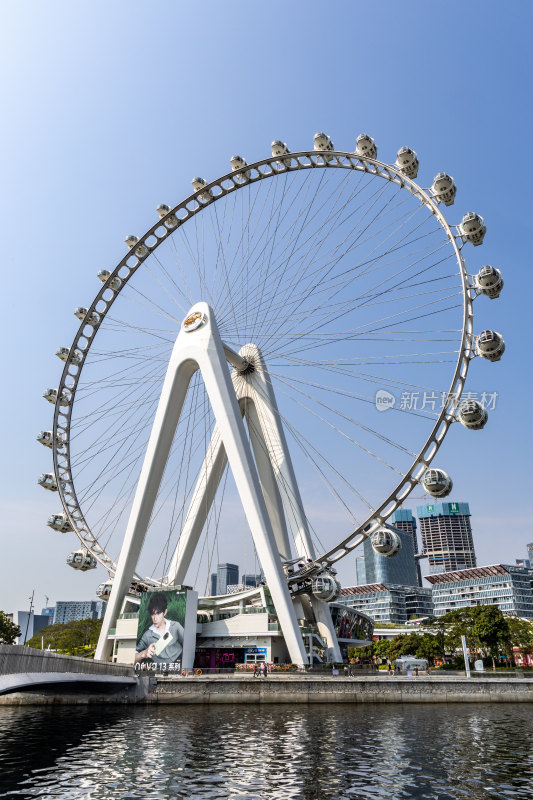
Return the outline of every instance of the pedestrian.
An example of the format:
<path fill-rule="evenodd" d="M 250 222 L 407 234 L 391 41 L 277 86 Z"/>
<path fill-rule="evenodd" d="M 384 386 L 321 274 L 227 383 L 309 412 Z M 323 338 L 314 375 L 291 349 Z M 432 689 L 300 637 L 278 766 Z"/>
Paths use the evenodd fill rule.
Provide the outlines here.
<path fill-rule="evenodd" d="M 260 672 L 259 671 L 259 667 L 256 661 L 254 664 L 253 676 L 254 678 L 259 676 Z"/>
<path fill-rule="evenodd" d="M 393 667 L 391 662 L 389 662 L 388 665 L 388 675 L 390 676 L 394 675 L 394 672 Z"/>
<path fill-rule="evenodd" d="M 419 675 L 419 669 L 418 665 L 415 665 L 414 669 L 415 673 L 415 676 L 418 677 Z"/>

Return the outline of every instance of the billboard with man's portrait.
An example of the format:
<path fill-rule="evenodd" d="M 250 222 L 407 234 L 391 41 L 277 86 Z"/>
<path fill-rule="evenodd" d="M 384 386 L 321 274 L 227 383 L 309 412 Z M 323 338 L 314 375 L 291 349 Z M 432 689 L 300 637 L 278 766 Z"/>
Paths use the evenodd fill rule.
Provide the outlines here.
<path fill-rule="evenodd" d="M 196 636 L 197 593 L 189 589 L 178 589 L 172 590 L 154 589 L 143 593 L 140 604 L 135 659 L 135 668 L 139 670 L 147 670 L 170 672 L 193 668 Z"/>

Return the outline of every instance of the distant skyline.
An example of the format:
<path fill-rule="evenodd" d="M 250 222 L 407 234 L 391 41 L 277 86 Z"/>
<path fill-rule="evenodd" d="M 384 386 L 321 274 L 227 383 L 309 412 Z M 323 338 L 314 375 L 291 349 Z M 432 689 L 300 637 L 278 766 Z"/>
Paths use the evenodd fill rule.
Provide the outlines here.
<path fill-rule="evenodd" d="M 92 601 L 97 585 L 108 577 L 102 568 L 79 574 L 65 564 L 65 557 L 78 546 L 76 537 L 48 529 L 46 519 L 59 510 L 59 499 L 36 484 L 39 473 L 51 470 L 50 452 L 34 441 L 39 430 L 51 428 L 52 408 L 41 396 L 45 388 L 57 385 L 61 367 L 54 350 L 70 344 L 75 330 L 74 307 L 89 304 L 96 291 L 98 269 L 112 269 L 123 255 L 125 235 L 146 231 L 160 202 L 175 203 L 190 193 L 190 178 L 199 174 L 211 179 L 229 170 L 229 156 L 239 152 L 250 162 L 270 155 L 270 142 L 280 137 L 293 150 L 311 148 L 315 131 L 327 130 L 339 149 L 354 150 L 357 135 L 365 130 L 377 140 L 380 157 L 392 162 L 399 147 L 407 144 L 418 152 L 422 185 L 443 169 L 455 178 L 458 188 L 456 203 L 446 214 L 456 224 L 467 210 L 483 214 L 488 230 L 484 244 L 466 252 L 470 273 L 487 263 L 502 269 L 505 284 L 500 300 L 479 299 L 475 306 L 476 332 L 488 327 L 503 333 L 507 349 L 500 363 L 472 361 L 466 390 L 494 399 L 486 429 L 476 433 L 453 424 L 437 460 L 453 479 L 455 488 L 447 500 L 469 503 L 478 565 L 510 563 L 527 556 L 526 544 L 533 541 L 529 478 L 531 438 L 529 416 L 532 394 L 529 285 L 532 201 L 526 172 L 531 153 L 532 109 L 523 86 L 533 67 L 529 38 L 533 14 L 530 4 L 517 4 L 507 15 L 491 4 L 405 2 L 401 9 L 406 30 L 398 31 L 398 6 L 386 0 L 372 4 L 371 25 L 362 26 L 358 3 L 332 2 L 327 10 L 315 0 L 289 4 L 278 19 L 271 8 L 243 2 L 169 5 L 163 10 L 135 0 L 112 3 L 57 0 L 51 5 L 11 4 L 3 9 L 0 97 L 6 120 L 0 131 L 4 191 L 0 199 L 4 302 L 2 308 L 2 527 L 5 552 L 0 608 L 9 611 L 27 609 L 33 588 L 37 610 L 60 599 Z M 252 552 L 244 561 L 239 534 L 219 544 L 220 560 L 237 563 L 243 572 L 256 573 Z M 356 582 L 353 555 L 337 565 L 344 585 Z M 403 505 L 413 510 L 426 499 L 420 488 Z"/>

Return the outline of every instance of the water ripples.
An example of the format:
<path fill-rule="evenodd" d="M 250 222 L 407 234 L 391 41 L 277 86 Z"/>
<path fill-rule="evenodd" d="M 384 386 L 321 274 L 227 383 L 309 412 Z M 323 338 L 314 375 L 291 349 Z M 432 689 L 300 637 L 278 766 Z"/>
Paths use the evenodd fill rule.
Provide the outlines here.
<path fill-rule="evenodd" d="M 0 708 L 0 797 L 22 798 L 53 797 L 68 800 L 327 800 L 508 800 L 533 796 L 533 728 L 528 705 L 481 705 L 477 706 L 435 705 L 228 706 L 208 707 L 200 706 L 120 707 Z"/>

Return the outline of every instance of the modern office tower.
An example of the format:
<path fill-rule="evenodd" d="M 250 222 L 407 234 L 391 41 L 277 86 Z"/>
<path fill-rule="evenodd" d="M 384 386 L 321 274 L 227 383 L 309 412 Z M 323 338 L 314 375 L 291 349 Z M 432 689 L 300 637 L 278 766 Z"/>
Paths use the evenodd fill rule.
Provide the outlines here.
<path fill-rule="evenodd" d="M 245 588 L 254 588 L 259 586 L 260 582 L 264 580 L 261 574 L 243 574 L 241 577 L 241 585 Z"/>
<path fill-rule="evenodd" d="M 413 543 L 413 551 L 415 555 L 418 554 L 417 523 L 410 509 L 397 509 L 391 516 L 389 521 L 394 527 L 407 533 L 411 534 Z M 417 574 L 417 585 L 422 587 L 422 577 L 419 559 L 415 559 L 416 570 Z"/>
<path fill-rule="evenodd" d="M 50 617 L 51 619 L 50 625 L 51 623 L 52 625 L 55 612 L 55 606 L 49 607 L 51 606 L 46 606 L 48 607 L 43 608 L 41 612 L 41 615 Z"/>
<path fill-rule="evenodd" d="M 398 554 L 393 557 L 386 557 L 375 552 L 370 538 L 366 538 L 363 545 L 366 584 L 375 584 L 379 583 L 401 585 L 413 587 L 419 585 L 414 555 L 412 533 L 394 528 L 401 540 L 402 546 Z"/>
<path fill-rule="evenodd" d="M 217 594 L 217 573 L 212 573 L 210 576 L 210 595 L 212 596 L 216 596 Z"/>
<path fill-rule="evenodd" d="M 417 507 L 422 539 L 423 551 L 428 557 L 430 572 L 434 574 L 455 571 L 476 566 L 476 559 L 471 529 L 469 504 L 461 502 L 443 502 Z"/>
<path fill-rule="evenodd" d="M 54 624 L 63 624 L 72 621 L 91 619 L 95 620 L 100 619 L 104 616 L 105 606 L 104 601 L 99 600 L 95 601 L 57 601 L 54 619 Z"/>
<path fill-rule="evenodd" d="M 33 612 L 23 611 L 17 611 L 13 616 L 13 622 L 19 626 L 21 634 L 17 641 L 18 644 L 24 644 L 28 641 L 41 630 L 51 624 L 51 618 L 47 615 L 37 615 Z"/>
<path fill-rule="evenodd" d="M 404 624 L 412 617 L 433 616 L 432 590 L 416 586 L 407 586 L 379 583 L 361 586 L 347 587 L 342 588 L 338 602 L 365 613 L 373 619 L 378 627 L 380 623 L 389 623 Z"/>
<path fill-rule="evenodd" d="M 367 584 L 365 566 L 365 559 L 364 554 L 360 556 L 356 557 L 355 563 L 356 571 L 356 585 L 360 586 Z"/>
<path fill-rule="evenodd" d="M 227 585 L 236 585 L 239 581 L 239 569 L 238 565 L 227 563 L 218 564 L 217 575 L 217 594 L 220 595 L 227 594 Z"/>
<path fill-rule="evenodd" d="M 482 605 L 495 605 L 503 612 L 526 618 L 533 619 L 533 569 L 508 565 L 493 565 L 490 566 L 454 571 L 426 576 L 426 580 L 432 585 L 433 600 L 436 617 L 457 609 Z"/>
<path fill-rule="evenodd" d="M 528 555 L 528 559 L 529 559 L 531 565 L 533 565 L 533 543 L 529 543 L 527 546 Z"/>

